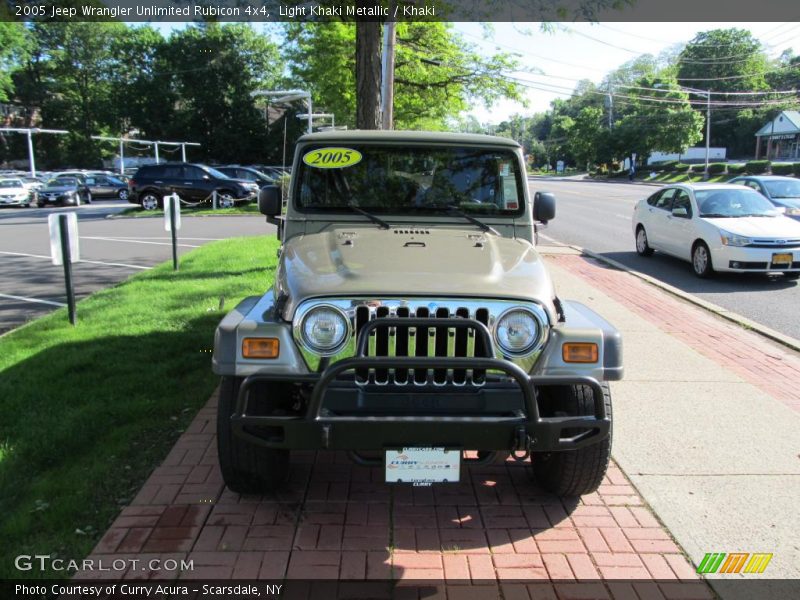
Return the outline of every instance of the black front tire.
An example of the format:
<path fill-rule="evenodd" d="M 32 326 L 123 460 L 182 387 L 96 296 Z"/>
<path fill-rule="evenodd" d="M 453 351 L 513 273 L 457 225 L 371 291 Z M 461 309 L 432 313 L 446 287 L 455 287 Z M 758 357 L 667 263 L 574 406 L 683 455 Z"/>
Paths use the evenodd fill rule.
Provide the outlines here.
<path fill-rule="evenodd" d="M 217 438 L 219 462 L 224 482 L 229 489 L 240 494 L 259 494 L 277 489 L 287 480 L 289 471 L 289 451 L 268 448 L 250 443 L 234 435 L 230 420 L 235 408 L 241 380 L 235 377 L 223 377 L 220 387 L 217 417 Z"/>
<path fill-rule="evenodd" d="M 542 488 L 551 493 L 564 497 L 575 497 L 595 492 L 602 482 L 607 470 L 611 454 L 612 436 L 609 430 L 609 436 L 600 442 L 574 450 L 554 452 L 531 453 L 533 475 Z M 559 415 L 565 413 L 570 416 L 594 415 L 594 406 L 592 388 L 584 385 L 558 387 L 553 390 L 553 406 Z M 610 390 L 607 383 L 602 383 L 606 416 L 611 420 L 612 410 Z"/>
<path fill-rule="evenodd" d="M 651 256 L 654 252 L 653 248 L 649 246 L 647 235 L 643 225 L 639 225 L 636 230 L 635 244 L 637 253 L 641 256 L 647 257 Z"/>
<path fill-rule="evenodd" d="M 691 257 L 693 270 L 696 276 L 700 278 L 708 278 L 713 276 L 714 272 L 711 254 L 709 249 L 705 242 L 697 241 L 693 247 Z"/>

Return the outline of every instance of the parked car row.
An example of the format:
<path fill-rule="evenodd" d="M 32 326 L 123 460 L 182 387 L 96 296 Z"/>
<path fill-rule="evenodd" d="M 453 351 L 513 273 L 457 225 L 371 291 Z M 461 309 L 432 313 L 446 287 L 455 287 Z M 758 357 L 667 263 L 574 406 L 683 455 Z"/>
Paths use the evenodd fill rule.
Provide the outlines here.
<path fill-rule="evenodd" d="M 0 205 L 16 205 L 25 207 L 35 204 L 40 207 L 60 205 L 78 205 L 82 203 L 91 203 L 92 199 L 101 198 L 117 198 L 124 201 L 128 201 L 128 187 L 126 177 L 102 171 L 75 170 L 77 171 L 60 171 L 49 173 L 40 173 L 36 178 L 24 174 L 16 173 L 0 176 Z"/>
<path fill-rule="evenodd" d="M 717 272 L 758 273 L 782 273 L 788 279 L 800 279 L 800 182 L 790 177 L 738 177 L 725 184 L 670 184 L 635 205 L 632 221 L 636 250 L 640 256 L 650 256 L 656 250 L 690 262 L 695 274 L 703 279 Z"/>
<path fill-rule="evenodd" d="M 175 192 L 183 202 L 193 204 L 210 203 L 216 193 L 218 208 L 232 207 L 238 201 L 255 201 L 260 187 L 260 180 L 232 177 L 221 169 L 213 168 L 205 165 L 192 163 L 163 163 L 141 166 L 128 183 L 130 201 L 138 204 L 145 210 L 153 210 L 163 207 L 163 197 Z M 235 169 L 236 176 L 242 167 L 223 167 L 223 169 Z M 272 182 L 265 177 L 266 182 L 261 185 L 268 185 Z"/>

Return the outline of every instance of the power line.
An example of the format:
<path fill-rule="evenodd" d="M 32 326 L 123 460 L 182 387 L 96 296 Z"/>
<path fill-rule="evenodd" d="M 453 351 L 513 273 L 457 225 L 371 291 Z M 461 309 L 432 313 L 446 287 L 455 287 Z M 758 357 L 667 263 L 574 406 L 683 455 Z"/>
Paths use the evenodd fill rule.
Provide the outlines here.
<path fill-rule="evenodd" d="M 651 96 L 638 96 L 593 90 L 588 90 L 585 92 L 601 96 L 610 96 L 629 100 L 650 102 L 657 104 L 676 104 L 703 107 L 707 106 L 709 102 L 702 100 L 660 98 Z M 521 85 L 535 89 L 574 97 L 580 95 L 573 92 L 565 93 L 557 90 L 570 90 L 567 87 L 539 82 L 531 82 L 517 77 L 507 76 L 507 78 L 517 82 Z M 763 107 L 780 105 L 784 105 L 786 102 L 778 101 L 752 102 L 738 102 L 714 101 L 709 104 L 713 107 L 733 106 L 744 107 Z"/>

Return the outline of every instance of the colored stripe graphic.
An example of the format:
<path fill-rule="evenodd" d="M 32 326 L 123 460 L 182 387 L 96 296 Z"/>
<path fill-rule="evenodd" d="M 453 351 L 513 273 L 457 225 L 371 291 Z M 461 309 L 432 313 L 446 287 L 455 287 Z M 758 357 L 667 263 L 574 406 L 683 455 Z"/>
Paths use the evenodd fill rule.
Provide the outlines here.
<path fill-rule="evenodd" d="M 766 568 L 773 557 L 773 553 L 752 554 L 750 560 L 744 570 L 745 573 L 763 573 Z"/>
<path fill-rule="evenodd" d="M 749 573 L 762 574 L 774 556 L 770 553 L 758 553 L 754 554 L 746 553 L 706 553 L 699 565 L 696 572 L 702 574 L 714 574 L 718 572 L 724 574 Z"/>
<path fill-rule="evenodd" d="M 720 573 L 739 573 L 744 565 L 750 553 L 730 553 L 720 569 Z"/>
<path fill-rule="evenodd" d="M 707 553 L 697 568 L 697 573 L 707 574 L 708 573 L 716 573 L 722 561 L 726 555 L 725 553 Z"/>

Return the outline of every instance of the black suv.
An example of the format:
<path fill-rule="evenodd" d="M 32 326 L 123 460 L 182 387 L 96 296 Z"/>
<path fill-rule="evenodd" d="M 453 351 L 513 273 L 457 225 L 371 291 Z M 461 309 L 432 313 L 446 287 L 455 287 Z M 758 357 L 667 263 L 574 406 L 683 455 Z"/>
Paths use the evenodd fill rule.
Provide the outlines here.
<path fill-rule="evenodd" d="M 154 210 L 163 206 L 163 196 L 175 193 L 186 203 L 211 203 L 213 191 L 218 193 L 218 208 L 233 207 L 234 201 L 256 197 L 258 190 L 257 184 L 239 179 L 232 179 L 219 171 L 204 165 L 188 163 L 166 163 L 162 164 L 142 166 L 128 183 L 130 193 L 128 201 L 140 204 L 144 210 Z"/>

